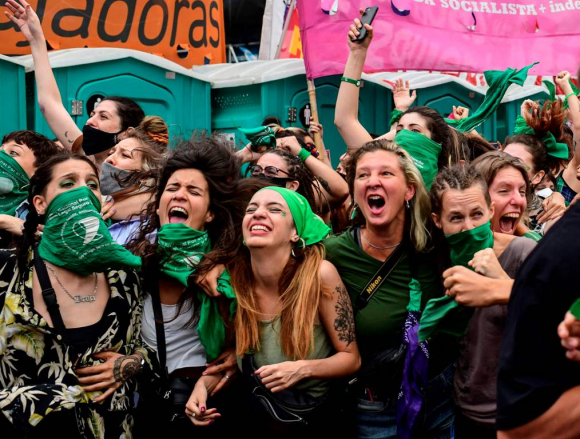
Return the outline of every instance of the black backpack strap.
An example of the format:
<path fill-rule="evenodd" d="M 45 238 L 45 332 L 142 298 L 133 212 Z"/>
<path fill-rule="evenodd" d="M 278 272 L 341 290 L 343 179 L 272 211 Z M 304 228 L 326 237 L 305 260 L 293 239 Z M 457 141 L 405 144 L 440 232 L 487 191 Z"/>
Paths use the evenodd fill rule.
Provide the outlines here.
<path fill-rule="evenodd" d="M 53 326 L 57 333 L 61 335 L 61 337 L 65 337 L 66 329 L 59 308 L 56 295 L 49 278 L 45 263 L 39 255 L 37 247 L 34 251 L 34 263 L 36 272 L 42 292 L 42 295 L 45 302 L 52 321 Z"/>
<path fill-rule="evenodd" d="M 166 362 L 166 343 L 164 325 L 164 319 L 160 300 L 159 287 L 159 268 L 155 267 L 154 269 L 147 269 L 146 272 L 148 273 L 147 278 L 148 291 L 151 297 L 155 323 L 157 347 L 157 352 L 164 380 L 168 380 L 168 374 Z"/>

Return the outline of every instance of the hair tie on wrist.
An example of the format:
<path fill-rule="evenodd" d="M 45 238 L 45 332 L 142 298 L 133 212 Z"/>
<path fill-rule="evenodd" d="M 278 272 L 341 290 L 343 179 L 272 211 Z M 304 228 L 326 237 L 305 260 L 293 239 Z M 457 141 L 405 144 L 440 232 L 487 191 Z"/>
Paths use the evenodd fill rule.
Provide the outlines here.
<path fill-rule="evenodd" d="M 572 92 L 570 93 L 565 96 L 565 100 L 567 100 L 569 97 L 574 96 L 577 94 L 574 92 Z"/>
<path fill-rule="evenodd" d="M 311 156 L 311 153 L 306 150 L 305 148 L 301 148 L 300 152 L 298 153 L 297 157 L 303 162 L 309 157 Z"/>

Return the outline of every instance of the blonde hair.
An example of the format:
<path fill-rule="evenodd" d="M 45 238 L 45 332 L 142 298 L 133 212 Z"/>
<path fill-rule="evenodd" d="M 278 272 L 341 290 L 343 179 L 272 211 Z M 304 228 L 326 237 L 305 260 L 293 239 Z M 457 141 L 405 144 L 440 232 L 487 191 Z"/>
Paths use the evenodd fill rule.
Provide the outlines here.
<path fill-rule="evenodd" d="M 410 217 L 409 237 L 416 251 L 424 251 L 427 247 L 429 240 L 429 233 L 427 227 L 427 222 L 430 212 L 430 200 L 421 175 L 419 171 L 414 164 L 409 154 L 394 142 L 383 139 L 379 139 L 367 143 L 353 154 L 351 159 L 347 165 L 347 181 L 351 196 L 354 200 L 354 184 L 357 165 L 361 157 L 365 154 L 378 151 L 385 151 L 398 156 L 400 167 L 404 174 L 407 184 L 415 188 L 415 195 L 410 201 L 409 215 Z M 365 220 L 362 214 L 358 211 L 354 219 L 357 222 L 364 224 Z"/>
<path fill-rule="evenodd" d="M 146 116 L 137 128 L 132 128 L 128 129 L 126 138 L 134 138 L 142 145 L 136 149 L 142 153 L 142 166 L 144 171 L 149 171 L 159 167 L 166 154 L 168 145 L 169 133 L 167 125 L 162 118 L 155 116 Z"/>
<path fill-rule="evenodd" d="M 279 316 L 280 322 L 280 335 L 282 351 L 287 358 L 293 360 L 305 359 L 314 347 L 314 326 L 318 315 L 320 300 L 323 294 L 332 294 L 323 290 L 320 271 L 320 267 L 325 255 L 322 243 L 316 243 L 305 248 L 294 257 L 290 258 L 283 271 L 278 283 L 280 294 L 281 311 Z M 260 314 L 258 302 L 255 292 L 255 280 L 253 276 L 251 265 L 251 256 L 248 249 L 244 247 L 240 256 L 227 267 L 231 278 L 231 282 L 237 298 L 237 310 L 235 318 L 236 354 L 241 357 L 249 350 L 260 351 Z"/>

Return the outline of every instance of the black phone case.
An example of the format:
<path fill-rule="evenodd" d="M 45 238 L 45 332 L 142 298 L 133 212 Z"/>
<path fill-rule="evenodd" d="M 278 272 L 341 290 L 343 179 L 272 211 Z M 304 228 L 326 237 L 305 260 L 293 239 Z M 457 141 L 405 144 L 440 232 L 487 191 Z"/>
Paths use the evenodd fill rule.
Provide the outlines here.
<path fill-rule="evenodd" d="M 378 11 L 378 7 L 375 6 L 366 8 L 361 18 L 361 22 L 362 26 L 359 30 L 361 34 L 356 38 L 353 41 L 359 42 L 365 39 L 367 35 L 367 31 L 363 24 L 367 24 L 371 25 Z"/>

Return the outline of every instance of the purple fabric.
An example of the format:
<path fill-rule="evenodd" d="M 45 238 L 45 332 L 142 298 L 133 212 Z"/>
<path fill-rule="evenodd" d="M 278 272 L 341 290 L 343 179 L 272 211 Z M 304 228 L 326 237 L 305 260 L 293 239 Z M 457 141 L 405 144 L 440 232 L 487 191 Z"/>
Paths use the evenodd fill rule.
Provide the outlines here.
<path fill-rule="evenodd" d="M 405 323 L 403 341 L 407 348 L 400 393 L 399 394 L 397 405 L 397 432 L 399 437 L 405 439 L 410 438 L 418 427 L 420 427 L 420 422 L 417 422 L 420 418 L 424 400 L 423 396 L 428 382 L 427 374 L 429 361 L 429 356 L 427 342 L 419 343 L 418 336 L 420 312 L 409 312 Z"/>

